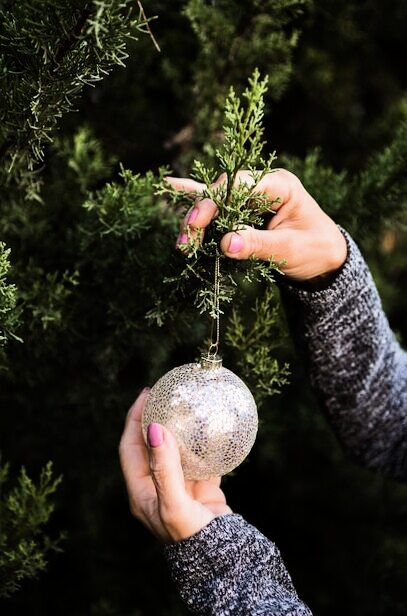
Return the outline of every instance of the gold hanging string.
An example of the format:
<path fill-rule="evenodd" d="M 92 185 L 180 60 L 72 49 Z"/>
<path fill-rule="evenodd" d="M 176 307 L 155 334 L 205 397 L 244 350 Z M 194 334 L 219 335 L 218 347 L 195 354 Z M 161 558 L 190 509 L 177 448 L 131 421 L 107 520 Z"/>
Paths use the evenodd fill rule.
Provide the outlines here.
<path fill-rule="evenodd" d="M 214 302 L 215 316 L 213 317 L 211 331 L 211 342 L 210 346 L 208 350 L 208 358 L 212 357 L 214 358 L 218 355 L 220 336 L 220 302 L 219 298 L 220 292 L 220 256 L 218 251 L 215 260 L 214 289 Z"/>

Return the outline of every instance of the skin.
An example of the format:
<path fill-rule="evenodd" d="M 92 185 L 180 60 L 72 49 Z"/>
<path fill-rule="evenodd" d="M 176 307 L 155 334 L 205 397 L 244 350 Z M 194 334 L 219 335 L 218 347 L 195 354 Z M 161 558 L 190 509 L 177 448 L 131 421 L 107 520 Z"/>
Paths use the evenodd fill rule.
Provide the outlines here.
<path fill-rule="evenodd" d="M 296 280 L 303 281 L 334 272 L 345 262 L 347 251 L 346 240 L 332 219 L 324 212 L 295 175 L 285 169 L 278 169 L 265 175 L 255 188 L 256 192 L 268 196 L 271 201 L 279 198 L 279 203 L 273 203 L 273 209 L 276 213 L 267 224 L 265 229 L 260 230 L 249 227 L 239 231 L 225 234 L 220 243 L 220 248 L 225 255 L 233 259 L 247 259 L 254 256 L 259 259 L 266 260 L 272 258 L 277 262 L 286 261 L 281 269 L 289 277 Z M 178 243 L 188 225 L 196 236 L 199 228 L 203 232 L 217 214 L 217 208 L 212 200 L 205 198 L 197 201 L 182 223 Z M 191 179 L 168 177 L 167 181 L 176 189 L 201 194 L 206 186 Z M 242 170 L 237 174 L 236 183 L 243 182 L 249 185 L 254 185 L 250 172 Z M 216 186 L 226 181 L 225 175 L 221 175 L 215 183 Z M 192 223 L 188 219 L 196 207 L 195 218 Z"/>
<path fill-rule="evenodd" d="M 148 391 L 144 389 L 129 411 L 119 449 L 121 464 L 127 487 L 131 512 L 137 518 L 160 539 L 165 542 L 179 541 L 195 534 L 217 516 L 231 512 L 220 486 L 220 477 L 197 481 L 188 481 L 184 479 L 177 445 L 174 436 L 160 424 L 151 424 L 151 442 L 146 446 L 141 429 L 141 418 Z M 293 280 L 306 281 L 333 273 L 344 264 L 347 253 L 346 241 L 333 220 L 326 215 L 295 175 L 283 169 L 279 169 L 264 176 L 254 190 L 274 200 L 279 197 L 279 202 L 273 204 L 274 215 L 264 229 L 259 230 L 249 227 L 224 235 L 219 246 L 223 253 L 233 259 L 245 259 L 252 257 L 286 263 L 280 269 Z M 188 225 L 192 237 L 202 238 L 206 228 L 217 214 L 216 204 L 207 198 L 197 200 L 181 224 L 177 245 L 180 249 L 186 240 L 186 230 Z M 201 194 L 206 186 L 191 179 L 168 177 L 167 181 L 176 189 Z M 241 170 L 235 181 L 253 184 L 250 172 Z M 215 186 L 225 182 L 227 178 L 223 175 L 216 180 Z"/>
<path fill-rule="evenodd" d="M 129 410 L 119 448 L 120 461 L 127 487 L 131 512 L 137 518 L 159 539 L 164 542 L 174 542 L 191 536 L 199 531 L 218 515 L 232 512 L 227 505 L 225 497 L 220 487 L 220 478 L 215 477 L 207 480 L 192 481 L 184 479 L 178 448 L 174 436 L 163 426 L 154 423 L 156 442 L 160 441 L 158 432 L 162 433 L 162 443 L 153 447 L 145 443 L 142 432 L 141 423 L 142 414 L 149 391 L 147 389 L 142 392 Z"/>

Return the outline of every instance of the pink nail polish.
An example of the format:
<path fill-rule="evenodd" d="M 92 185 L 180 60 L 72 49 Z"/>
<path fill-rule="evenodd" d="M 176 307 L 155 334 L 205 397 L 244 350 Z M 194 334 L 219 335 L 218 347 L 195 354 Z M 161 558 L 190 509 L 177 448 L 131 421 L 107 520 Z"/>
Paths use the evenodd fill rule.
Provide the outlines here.
<path fill-rule="evenodd" d="M 199 209 L 196 207 L 194 207 L 191 211 L 187 219 L 187 224 L 192 224 L 197 218 L 199 213 Z"/>
<path fill-rule="evenodd" d="M 182 244 L 187 244 L 188 242 L 188 237 L 186 233 L 182 233 L 177 237 L 176 247 L 179 247 L 181 243 Z"/>
<path fill-rule="evenodd" d="M 231 238 L 229 245 L 228 252 L 232 254 L 234 254 L 240 252 L 244 246 L 244 243 L 243 238 L 236 233 L 234 233 Z"/>
<path fill-rule="evenodd" d="M 147 428 L 147 439 L 150 446 L 154 448 L 159 446 L 163 443 L 164 437 L 163 432 L 163 428 L 160 424 L 156 423 L 150 423 Z"/>

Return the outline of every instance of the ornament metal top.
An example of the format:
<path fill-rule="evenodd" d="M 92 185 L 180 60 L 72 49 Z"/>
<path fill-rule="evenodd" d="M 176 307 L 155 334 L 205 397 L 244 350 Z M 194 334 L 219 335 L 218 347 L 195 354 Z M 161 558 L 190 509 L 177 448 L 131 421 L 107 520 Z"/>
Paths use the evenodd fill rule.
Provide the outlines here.
<path fill-rule="evenodd" d="M 187 364 L 174 368 L 159 379 L 152 389 L 147 399 L 142 421 L 143 431 L 145 439 L 148 424 L 156 421 L 167 427 L 174 435 L 180 448 L 181 460 L 186 479 L 206 479 L 213 476 L 221 476 L 233 470 L 244 460 L 252 448 L 257 434 L 258 422 L 256 403 L 250 391 L 243 381 L 231 371 L 223 367 L 221 358 L 217 355 L 208 355 L 201 358 L 201 362 Z"/>

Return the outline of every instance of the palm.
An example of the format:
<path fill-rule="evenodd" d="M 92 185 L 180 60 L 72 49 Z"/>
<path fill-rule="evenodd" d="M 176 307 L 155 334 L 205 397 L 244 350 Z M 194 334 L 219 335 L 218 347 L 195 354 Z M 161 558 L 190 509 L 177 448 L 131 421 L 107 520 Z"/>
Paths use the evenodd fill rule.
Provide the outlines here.
<path fill-rule="evenodd" d="M 226 503 L 226 497 L 220 487 L 221 478 L 214 477 L 206 480 L 185 480 L 185 486 L 186 492 L 189 498 L 186 503 L 183 513 L 198 520 L 202 520 L 202 526 L 207 523 L 208 513 L 213 514 L 213 516 L 232 512 Z M 143 521 L 154 534 L 168 542 L 172 539 L 167 529 L 167 524 L 163 523 L 160 513 L 156 487 L 149 472 L 140 480 L 137 495 L 133 494 L 133 498 L 137 498 L 138 504 L 138 509 L 142 510 L 146 513 L 146 517 Z M 144 450 L 142 454 L 148 469 L 148 458 L 147 449 L 143 443 Z"/>

